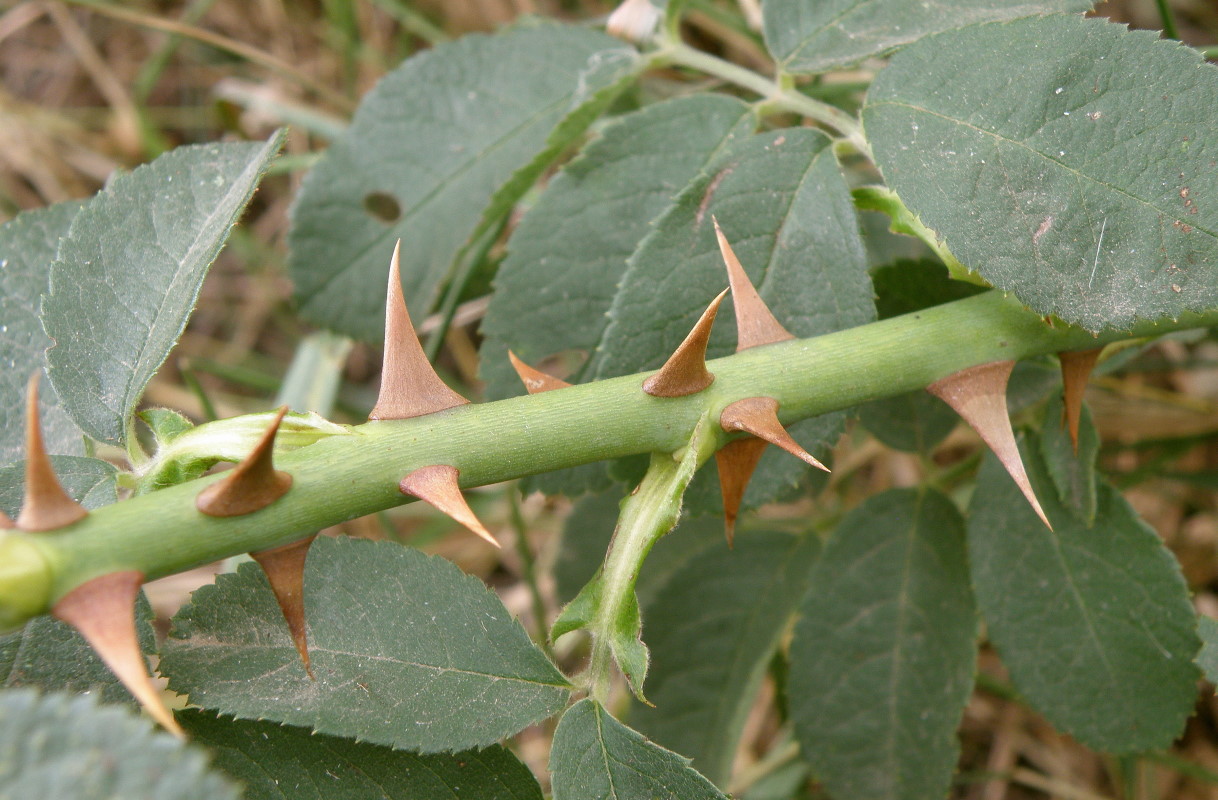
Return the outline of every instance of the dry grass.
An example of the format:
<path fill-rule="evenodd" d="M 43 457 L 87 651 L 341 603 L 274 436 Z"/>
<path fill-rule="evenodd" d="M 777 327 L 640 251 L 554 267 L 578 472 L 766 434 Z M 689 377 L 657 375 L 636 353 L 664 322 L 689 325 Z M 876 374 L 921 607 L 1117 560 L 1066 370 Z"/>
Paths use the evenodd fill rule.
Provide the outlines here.
<path fill-rule="evenodd" d="M 258 138 L 286 121 L 295 122 L 286 152 L 301 157 L 325 148 L 327 133 L 348 117 L 359 96 L 400 59 L 438 39 L 497 26 L 525 11 L 591 17 L 608 13 L 609 3 L 548 0 L 430 0 L 411 5 L 397 0 L 298 3 L 281 0 L 195 0 L 185 3 L 10 2 L 0 13 L 0 221 L 24 209 L 90 195 L 116 169 L 129 168 L 172 146 L 233 136 Z M 1218 342 L 1163 342 L 1119 374 L 1097 383 L 1088 397 L 1105 441 L 1104 467 L 1127 481 L 1129 498 L 1178 555 L 1201 610 L 1218 616 L 1218 516 L 1213 489 L 1218 463 Z M 970 800 L 1070 799 L 1195 800 L 1218 797 L 1218 710 L 1211 685 L 1200 688 L 1196 715 L 1174 751 L 1160 756 L 1120 760 L 1096 754 L 1063 736 L 1011 696 L 1001 664 L 986 647 L 979 666 L 983 679 L 965 714 L 960 778 L 953 796 Z M 205 411 L 190 383 L 196 380 L 224 416 L 263 409 L 303 334 L 289 311 L 290 290 L 283 267 L 287 209 L 303 172 L 294 170 L 268 178 L 238 233 L 207 281 L 198 312 L 171 361 L 149 390 L 149 399 L 201 418 Z M 528 626 L 535 624 L 532 597 L 522 579 L 530 553 L 551 558 L 565 503 L 530 498 L 520 511 L 526 526 L 516 527 L 503 489 L 487 489 L 479 510 L 507 545 L 501 555 L 489 553 L 469 537 L 444 535 L 449 529 L 417 506 L 344 526 L 352 535 L 409 537 L 449 556 L 493 583 Z M 884 488 L 916 482 L 923 467 L 914 458 L 892 453 L 860 435 L 846 439 L 837 458 L 842 479 L 834 496 L 843 509 Z M 690 38 L 755 68 L 764 62 L 764 51 L 720 22 L 708 1 L 691 13 Z M 771 706 L 759 700 L 740 753 L 740 775 L 756 775 L 758 764 L 782 763 L 782 734 Z M 1182 39 L 1210 45 L 1218 34 L 1218 9 L 1206 0 L 1175 2 Z M 345 367 L 351 405 L 367 407 L 379 359 L 368 347 L 356 346 Z M 445 364 L 471 382 L 478 309 L 475 305 L 451 338 Z M 1101 12 L 1143 28 L 1159 26 L 1153 1 L 1106 3 Z M 163 581 L 153 588 L 155 602 L 166 614 L 208 571 Z M 541 772 L 548 738 L 540 728 L 521 736 L 517 749 Z M 960 430 L 942 449 L 944 459 L 975 444 Z M 543 578 L 540 588 L 554 614 L 551 589 Z M 517 536 L 528 537 L 524 551 L 509 544 Z M 1188 479 L 1154 477 L 1165 470 Z"/>

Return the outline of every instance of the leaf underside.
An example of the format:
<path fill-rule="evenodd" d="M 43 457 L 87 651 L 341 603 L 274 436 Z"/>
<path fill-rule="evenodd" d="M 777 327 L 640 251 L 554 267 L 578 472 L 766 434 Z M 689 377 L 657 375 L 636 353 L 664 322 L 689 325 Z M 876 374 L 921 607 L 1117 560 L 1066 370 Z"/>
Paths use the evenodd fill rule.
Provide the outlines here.
<path fill-rule="evenodd" d="M 561 710 L 570 692 L 568 683 L 485 586 L 446 561 L 393 543 L 321 537 L 313 544 L 305 569 L 305 606 L 314 681 L 306 674 L 262 571 L 251 564 L 199 591 L 176 619 L 160 665 L 172 689 L 188 694 L 194 704 L 245 719 L 266 719 L 309 727 L 318 732 L 423 752 L 453 751 L 489 745 Z"/>
<path fill-rule="evenodd" d="M 241 795 L 236 786 L 209 768 L 205 753 L 163 732 L 155 731 L 149 722 L 123 707 L 98 705 L 94 697 L 57 694 L 42 695 L 28 690 L 0 691 L 0 795 L 11 798 L 59 798 L 74 800 L 237 800 Z"/>
<path fill-rule="evenodd" d="M 937 0 L 933 2 L 911 2 L 905 0 L 767 0 L 763 8 L 765 42 L 783 71 L 791 73 L 814 73 L 852 64 L 942 31 L 982 22 L 1016 18 L 1061 11 L 1088 11 L 1093 3 L 1089 0 L 1029 0 L 1023 3 L 1004 0 Z"/>
<path fill-rule="evenodd" d="M 125 440 L 129 421 L 144 388 L 177 341 L 195 304 L 204 277 L 283 140 L 283 131 L 264 143 L 221 143 L 178 148 L 114 180 L 79 211 L 61 244 L 50 274 L 49 291 L 42 304 L 43 326 L 56 345 L 48 351 L 49 375 L 65 409 L 83 430 L 99 441 L 118 444 Z"/>
<path fill-rule="evenodd" d="M 1218 156 L 1218 68 L 1204 63 L 1197 52 L 1149 31 L 1133 31 L 1103 20 L 1056 15 L 970 27 L 927 38 L 898 53 L 872 86 L 862 116 L 878 167 L 907 206 L 944 240 L 955 256 L 997 287 L 1012 291 L 1037 313 L 1052 314 L 1092 331 L 1127 328 L 1138 319 L 1178 318 L 1184 311 L 1201 311 L 1218 305 Z M 1154 81 L 1130 82 L 1130 75 L 1154 75 Z M 981 62 L 1003 64 L 1003 69 L 977 69 Z"/>
<path fill-rule="evenodd" d="M 404 293 L 412 315 L 419 320 L 431 308 L 460 251 L 485 221 L 506 212 L 554 156 L 583 130 L 617 87 L 637 70 L 637 52 L 619 40 L 588 29 L 541 23 L 535 27 L 520 27 L 494 36 L 470 35 L 412 57 L 386 76 L 363 100 L 353 122 L 309 174 L 293 207 L 289 266 L 301 312 L 308 319 L 359 339 L 375 341 L 382 337 L 385 277 L 395 240 L 402 239 L 401 261 Z"/>
<path fill-rule="evenodd" d="M 26 382 L 32 373 L 42 371 L 46 364 L 45 351 L 53 342 L 44 332 L 38 313 L 42 297 L 47 289 L 51 267 L 61 238 L 66 235 L 82 203 L 67 202 L 24 212 L 0 227 L 0 367 L 0 428 L 0 466 L 24 457 L 24 418 Z M 81 455 L 83 451 L 83 433 L 61 408 L 55 389 L 43 381 L 40 392 L 40 404 L 45 446 L 50 454 Z"/>

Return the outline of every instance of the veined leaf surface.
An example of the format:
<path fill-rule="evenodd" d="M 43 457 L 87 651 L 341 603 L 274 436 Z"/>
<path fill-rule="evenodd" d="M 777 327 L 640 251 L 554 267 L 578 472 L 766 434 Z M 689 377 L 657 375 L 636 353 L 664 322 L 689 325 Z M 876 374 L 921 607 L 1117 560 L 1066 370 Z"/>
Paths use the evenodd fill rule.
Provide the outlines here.
<path fill-rule="evenodd" d="M 1218 306 L 1218 139 L 1218 68 L 1203 62 L 1199 53 L 1148 31 L 1134 31 L 1097 19 L 1056 15 L 964 28 L 924 39 L 897 54 L 869 91 L 863 119 L 879 168 L 906 205 L 945 241 L 954 256 L 996 286 L 1013 292 L 1037 313 L 1052 314 L 1093 331 L 1127 328 L 1137 319 L 1169 318 Z"/>

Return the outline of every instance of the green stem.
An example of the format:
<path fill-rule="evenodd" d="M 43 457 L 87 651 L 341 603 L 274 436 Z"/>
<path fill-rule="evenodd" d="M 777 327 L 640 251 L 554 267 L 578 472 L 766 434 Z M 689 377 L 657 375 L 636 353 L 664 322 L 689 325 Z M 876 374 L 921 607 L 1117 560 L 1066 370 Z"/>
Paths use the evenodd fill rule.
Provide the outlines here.
<path fill-rule="evenodd" d="M 655 543 L 675 526 L 679 518 L 683 495 L 696 470 L 712 455 L 718 442 L 717 427 L 705 413 L 698 421 L 688 444 L 676 453 L 653 453 L 648 470 L 636 490 L 623 504 L 618 524 L 601 573 L 599 603 L 589 628 L 594 640 L 587 676 L 592 695 L 604 705 L 609 699 L 612 665 L 616 660 L 638 698 L 643 699 L 641 689 L 647 666 L 647 651 L 639 637 L 641 629 L 635 587 L 643 561 Z"/>
<path fill-rule="evenodd" d="M 669 41 L 653 57 L 653 65 L 674 64 L 698 70 L 759 94 L 763 97 L 765 106 L 798 114 L 817 121 L 837 131 L 860 152 L 869 155 L 870 150 L 857 120 L 850 114 L 834 106 L 815 99 L 750 70 L 691 47 L 680 41 Z"/>
<path fill-rule="evenodd" d="M 414 419 L 368 423 L 276 458 L 276 467 L 293 475 L 291 492 L 264 509 L 242 517 L 216 518 L 200 514 L 193 503 L 198 492 L 220 476 L 209 476 L 101 508 L 67 528 L 43 533 L 5 532 L 0 549 L 0 630 L 18 625 L 88 579 L 117 570 L 137 570 L 150 580 L 242 553 L 286 544 L 317 530 L 406 502 L 397 484 L 410 470 L 440 463 L 458 468 L 462 486 L 471 487 L 637 453 L 673 452 L 684 446 L 705 414 L 714 420 L 727 404 L 746 397 L 769 396 L 779 401 L 781 421 L 790 422 L 917 389 L 962 369 L 984 363 L 1094 347 L 1122 339 L 1218 325 L 1218 310 L 1160 323 L 1141 323 L 1130 331 L 1095 334 L 1059 322 L 1052 326 L 1003 292 L 993 292 L 823 336 L 755 348 L 709 363 L 717 380 L 704 392 L 680 398 L 654 398 L 640 390 L 645 375 L 638 374 L 495 402 L 466 405 Z M 40 555 L 6 564 L 6 545 Z M 24 597 L 14 597 L 19 583 Z"/>

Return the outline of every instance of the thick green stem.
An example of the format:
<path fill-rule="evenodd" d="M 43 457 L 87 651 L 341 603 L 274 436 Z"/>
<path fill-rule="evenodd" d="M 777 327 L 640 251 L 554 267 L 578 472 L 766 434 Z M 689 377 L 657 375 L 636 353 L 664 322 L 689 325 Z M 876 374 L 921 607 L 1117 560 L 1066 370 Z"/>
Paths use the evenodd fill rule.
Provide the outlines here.
<path fill-rule="evenodd" d="M 676 453 L 653 453 L 648 471 L 633 494 L 623 503 L 620 518 L 601 573 L 595 580 L 600 581 L 599 603 L 589 628 L 594 638 L 587 679 L 593 696 L 602 703 L 607 703 L 611 681 L 611 665 L 616 660 L 637 695 L 642 699 L 641 689 L 647 666 L 647 651 L 639 636 L 641 629 L 635 587 L 643 561 L 655 543 L 675 526 L 679 518 L 683 495 L 696 470 L 713 454 L 719 437 L 716 423 L 704 414 L 695 427 L 689 443 Z"/>
<path fill-rule="evenodd" d="M 644 373 L 490 403 L 467 405 L 411 420 L 373 422 L 352 428 L 353 435 L 331 437 L 277 458 L 276 466 L 294 476 L 291 491 L 268 507 L 244 517 L 216 518 L 200 514 L 193 503 L 198 492 L 219 477 L 207 477 L 100 508 L 73 526 L 47 533 L 5 532 L 38 553 L 27 573 L 0 572 L 0 624 L 10 627 L 42 610 L 88 579 L 117 570 L 139 570 L 149 580 L 235 555 L 285 544 L 320 529 L 406 502 L 397 482 L 411 470 L 440 463 L 457 467 L 462 486 L 478 486 L 585 463 L 640 453 L 674 452 L 685 445 L 704 413 L 715 419 L 725 405 L 750 396 L 771 396 L 780 402 L 780 419 L 789 422 L 920 388 L 971 365 L 1098 346 L 1116 340 L 1218 325 L 1218 311 L 1157 324 L 1145 322 L 1129 332 L 1094 334 L 1057 322 L 1054 326 L 1001 292 L 993 292 L 824 336 L 755 348 L 709 363 L 716 380 L 705 392 L 681 398 L 655 398 L 641 391 Z M 15 583 L 22 582 L 22 601 L 12 601 Z"/>

